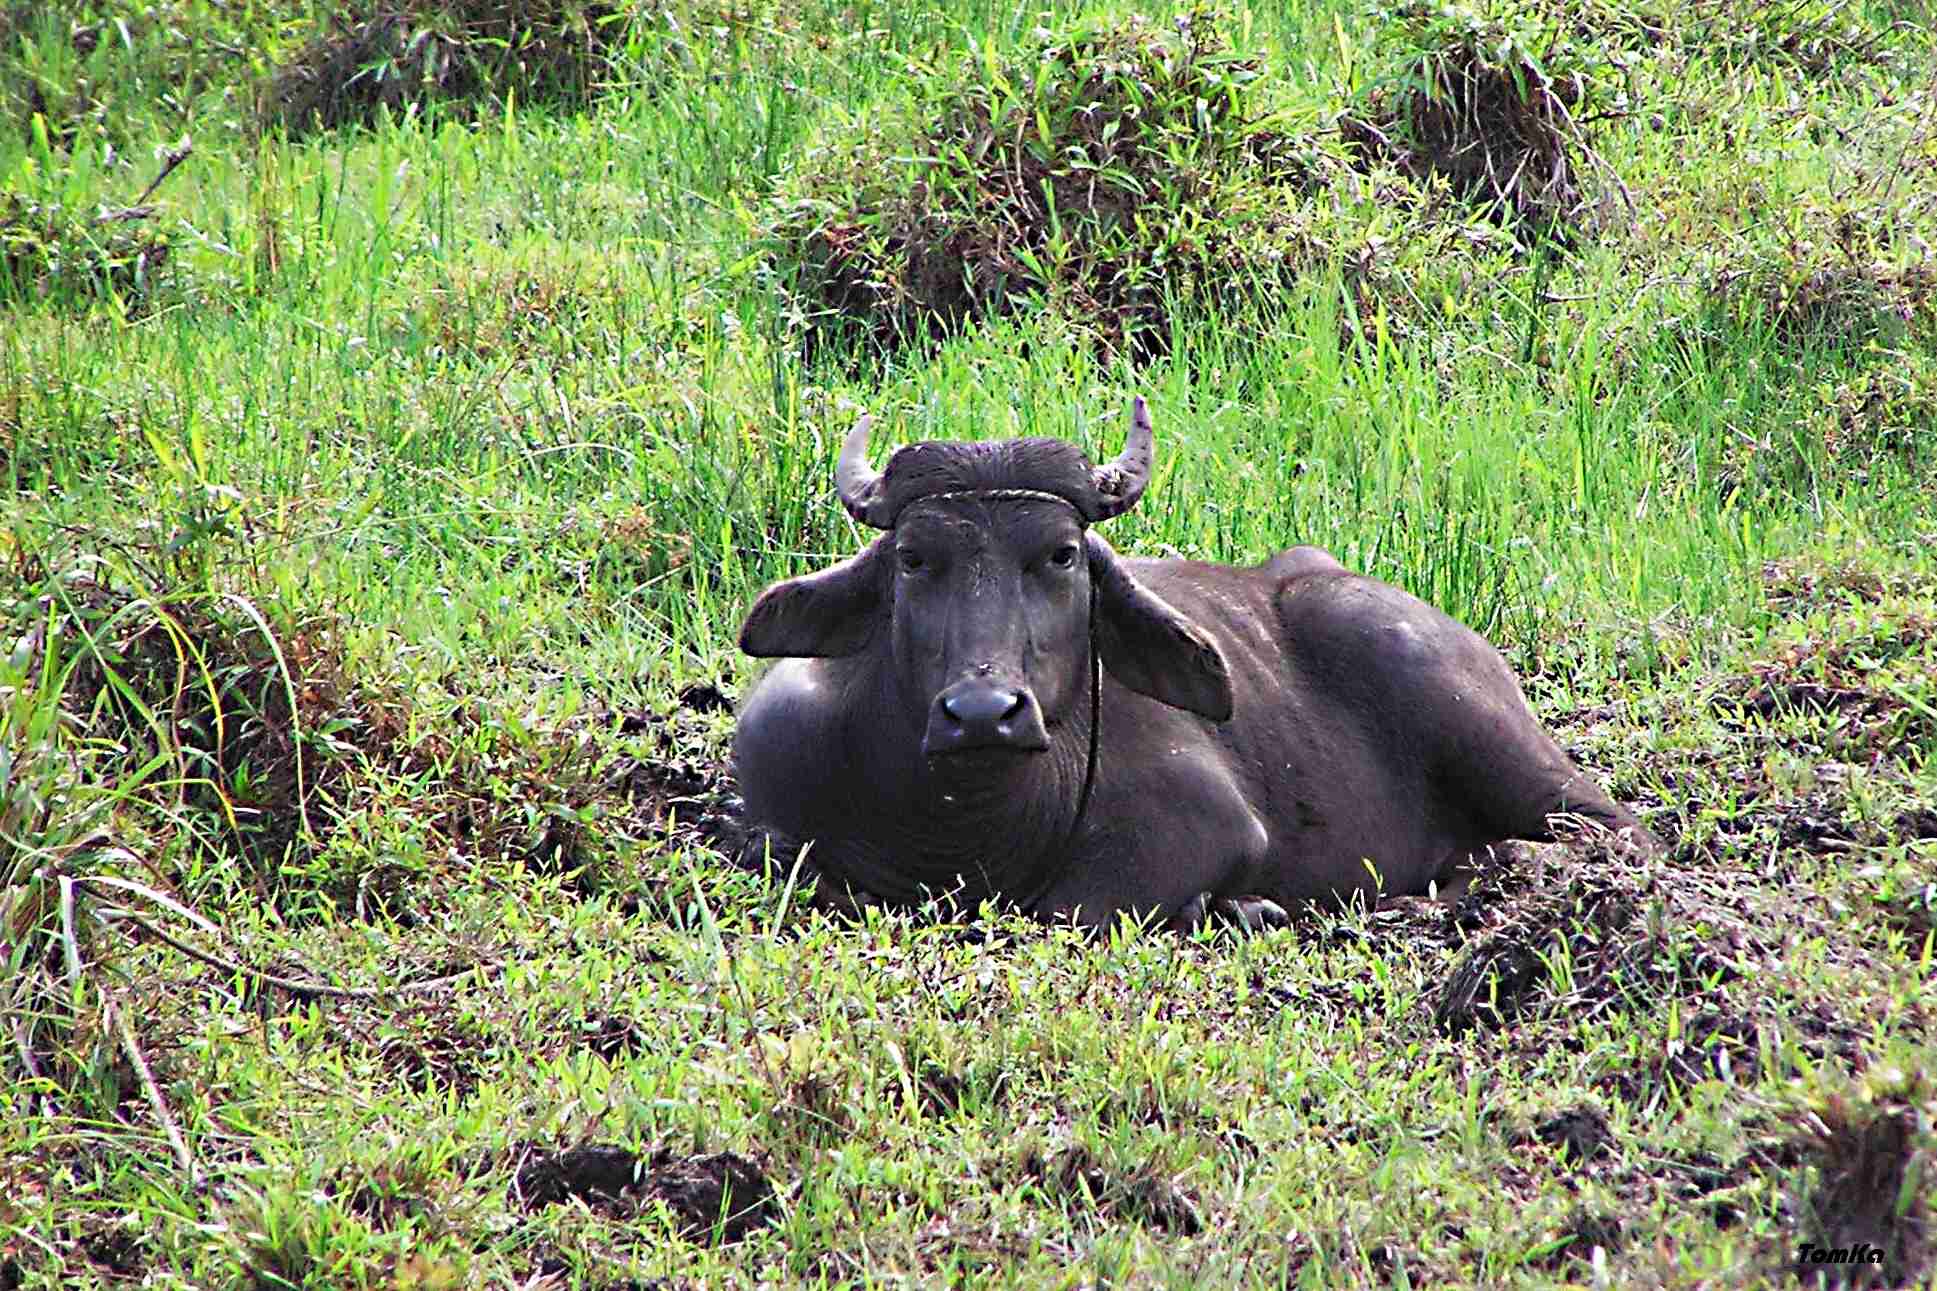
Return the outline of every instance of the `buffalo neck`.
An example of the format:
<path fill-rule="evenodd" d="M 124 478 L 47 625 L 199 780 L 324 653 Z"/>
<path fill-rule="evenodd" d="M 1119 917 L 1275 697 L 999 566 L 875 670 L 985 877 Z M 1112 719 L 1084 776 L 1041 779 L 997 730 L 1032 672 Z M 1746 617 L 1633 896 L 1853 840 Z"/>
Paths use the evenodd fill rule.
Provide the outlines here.
<path fill-rule="evenodd" d="M 816 861 L 878 897 L 903 903 L 951 892 L 968 908 L 989 897 L 1003 897 L 1025 908 L 1062 872 L 1077 813 L 1089 752 L 1090 713 L 1085 703 L 1049 727 L 1050 748 L 1037 753 L 922 755 L 920 730 L 899 722 L 871 724 L 864 714 L 884 712 L 881 706 L 859 705 L 842 742 L 847 774 L 841 778 L 856 790 L 847 814 L 853 831 Z"/>

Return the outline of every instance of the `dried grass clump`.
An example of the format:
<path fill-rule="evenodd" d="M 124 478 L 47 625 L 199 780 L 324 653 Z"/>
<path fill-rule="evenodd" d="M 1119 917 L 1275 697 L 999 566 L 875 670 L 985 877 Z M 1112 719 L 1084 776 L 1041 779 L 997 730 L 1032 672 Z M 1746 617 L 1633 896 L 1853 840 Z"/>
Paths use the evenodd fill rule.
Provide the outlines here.
<path fill-rule="evenodd" d="M 1115 1169 L 1084 1145 L 1077 1142 L 1051 1154 L 1038 1144 L 1026 1145 L 1019 1157 L 1020 1175 L 1060 1205 L 1091 1211 L 1105 1217 L 1139 1223 L 1185 1238 L 1205 1230 L 1197 1201 L 1170 1176 L 1150 1166 L 1127 1169 Z"/>
<path fill-rule="evenodd" d="M 1908 19 L 1878 24 L 1858 6 L 1843 0 L 1646 0 L 1617 4 L 1609 0 L 1586 0 L 1553 10 L 1571 33 L 1606 47 L 1650 57 L 1664 51 L 1697 58 L 1713 67 L 1730 70 L 1757 68 L 1794 71 L 1813 78 L 1831 78 L 1856 69 L 1878 66 L 1897 56 L 1914 56 L 1919 23 Z"/>
<path fill-rule="evenodd" d="M 385 110 L 395 113 L 434 102 L 456 106 L 501 103 L 514 94 L 519 102 L 586 100 L 610 78 L 613 60 L 625 42 L 626 12 L 619 0 L 408 0 L 362 8 L 337 17 L 271 78 L 263 107 L 264 119 L 297 133 L 369 121 Z"/>
<path fill-rule="evenodd" d="M 0 626 L 20 634 L 15 670 L 36 680 L 40 720 L 55 724 L 86 751 L 87 794 L 110 797 L 114 810 L 152 830 L 153 854 L 199 853 L 232 863 L 267 896 L 317 875 L 302 873 L 349 788 L 352 761 L 393 743 L 402 731 L 395 715 L 366 704 L 344 673 L 342 645 L 334 624 L 319 617 L 277 627 L 249 599 L 233 593 L 189 590 L 157 544 L 113 543 L 123 565 L 95 550 L 21 555 L 10 572 L 20 577 L 15 596 L 0 598 Z M 204 513 L 183 523 L 226 533 L 227 516 Z"/>
<path fill-rule="evenodd" d="M 1875 464 L 1887 458 L 1916 473 L 1929 484 L 1937 481 L 1937 352 L 1910 346 L 1902 350 L 1880 350 L 1877 365 L 1856 370 L 1837 382 L 1820 385 L 1805 427 L 1804 443 L 1820 444 L 1823 459 L 1849 478 L 1867 480 Z"/>
<path fill-rule="evenodd" d="M 1528 236 L 1568 241 L 1576 231 L 1600 223 L 1621 185 L 1591 147 L 1591 122 L 1621 100 L 1618 58 L 1582 36 L 1563 10 L 1483 8 L 1410 2 L 1374 15 L 1380 29 L 1378 56 L 1387 70 L 1339 127 L 1363 164 L 1388 164 L 1417 180 L 1440 179 L 1492 217 Z"/>
<path fill-rule="evenodd" d="M 1756 330 L 1771 330 L 1786 348 L 1839 347 L 1852 351 L 1873 346 L 1937 354 L 1937 259 L 1930 246 L 1937 233 L 1930 193 L 1932 123 L 1927 119 L 1853 171 L 1854 184 L 1839 190 L 1803 192 L 1775 219 L 1749 227 L 1716 250 L 1709 259 L 1706 292 L 1725 321 Z"/>
<path fill-rule="evenodd" d="M 962 58 L 915 69 L 902 110 L 822 145 L 775 203 L 770 223 L 780 269 L 794 286 L 812 337 L 850 323 L 884 345 L 931 338 L 970 318 L 1004 315 L 1026 300 L 1046 304 L 1114 346 L 1143 350 L 1163 344 L 1171 305 L 1180 298 L 1222 298 L 1280 280 L 1286 263 L 1312 251 L 1290 214 L 1298 191 L 1314 186 L 1328 162 L 1315 147 L 1298 141 L 1269 101 L 1267 68 L 1230 37 L 1231 19 L 1207 8 L 1161 28 L 1139 16 L 1043 31 L 1006 56 L 984 46 Z"/>

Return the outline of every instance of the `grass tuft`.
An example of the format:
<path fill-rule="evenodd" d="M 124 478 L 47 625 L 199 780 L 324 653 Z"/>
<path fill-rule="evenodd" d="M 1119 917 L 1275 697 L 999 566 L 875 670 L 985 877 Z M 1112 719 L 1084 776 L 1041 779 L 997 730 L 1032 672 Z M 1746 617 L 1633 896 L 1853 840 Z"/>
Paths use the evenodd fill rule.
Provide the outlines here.
<path fill-rule="evenodd" d="M 1124 1171 L 1113 1169 L 1083 1144 L 1073 1144 L 1047 1156 L 1037 1147 L 1025 1148 L 1017 1161 L 1020 1173 L 1058 1203 L 1107 1218 L 1119 1217 L 1186 1238 L 1202 1231 L 1204 1226 L 1197 1202 L 1173 1180 L 1147 1166 Z"/>
<path fill-rule="evenodd" d="M 1298 193 L 1320 182 L 1328 161 L 1273 101 L 1271 68 L 1245 41 L 1249 25 L 1226 10 L 1199 7 L 1164 25 L 1138 15 L 1035 30 L 1012 50 L 991 41 L 963 54 L 909 64 L 894 108 L 837 125 L 774 200 L 771 227 L 783 279 L 793 284 L 816 327 L 856 322 L 879 343 L 895 344 L 938 336 L 972 318 L 1000 317 L 1028 303 L 1047 307 L 1118 349 L 1144 350 L 1167 343 L 1175 300 L 1230 300 L 1278 282 L 1293 260 L 1313 255 L 1285 210 Z"/>
<path fill-rule="evenodd" d="M 1388 69 L 1339 125 L 1362 163 L 1388 163 L 1419 180 L 1438 177 L 1484 213 L 1519 230 L 1529 244 L 1548 238 L 1564 242 L 1612 217 L 1618 181 L 1592 147 L 1594 121 L 1628 107 L 1619 57 L 1581 35 L 1568 8 L 1499 3 L 1478 8 L 1434 3 L 1408 3 L 1373 15 L 1380 32 L 1374 53 Z"/>
<path fill-rule="evenodd" d="M 264 93 L 264 120 L 296 134 L 374 122 L 382 114 L 400 116 L 436 104 L 462 117 L 502 109 L 511 104 L 585 103 L 614 78 L 616 56 L 626 45 L 625 9 L 599 0 L 542 0 L 537 4 L 502 0 L 415 0 L 401 4 L 379 4 L 346 14 L 332 13 L 325 28 L 276 70 Z"/>

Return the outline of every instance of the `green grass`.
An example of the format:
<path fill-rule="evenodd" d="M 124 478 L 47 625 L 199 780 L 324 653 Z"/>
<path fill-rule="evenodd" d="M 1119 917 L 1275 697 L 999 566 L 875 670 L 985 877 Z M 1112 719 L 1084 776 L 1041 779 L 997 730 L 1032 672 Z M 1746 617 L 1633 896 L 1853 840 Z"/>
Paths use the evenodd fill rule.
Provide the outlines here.
<path fill-rule="evenodd" d="M 1493 11 L 1611 75 L 1576 141 L 1599 198 L 1565 251 L 1490 219 L 1429 172 L 1348 153 L 1337 128 L 1447 49 L 1360 6 L 1315 0 L 1227 14 L 1324 180 L 1285 199 L 1305 256 L 1266 290 L 1167 301 L 1161 354 L 1136 366 L 1060 297 L 910 348 L 804 344 L 811 309 L 777 268 L 779 212 L 849 140 L 939 96 L 934 78 L 1129 6 L 683 4 L 639 13 L 589 104 L 551 105 L 508 92 L 295 138 L 258 122 L 260 81 L 316 30 L 313 11 L 181 0 L 76 45 L 62 23 L 0 8 L 0 191 L 60 213 L 81 266 L 99 208 L 132 204 L 185 133 L 195 147 L 136 226 L 170 247 L 152 278 L 14 272 L 0 287 L 0 1034 L 0 1285 L 346 1286 L 720 1284 L 1724 1284 L 1782 1280 L 1802 1241 L 1859 1237 L 1917 1265 L 1931 1165 L 1932 908 L 1937 908 L 1937 204 L 1932 14 L 1913 5 L 1663 3 L 1623 14 Z M 863 406 L 901 439 L 1051 434 L 1114 453 L 1132 391 L 1151 398 L 1160 449 L 1150 492 L 1108 535 L 1120 550 L 1249 561 L 1304 541 L 1447 608 L 1506 649 L 1544 720 L 1671 844 L 1653 870 L 1575 844 L 1528 850 L 1459 919 L 1415 901 L 1319 917 L 1255 940 L 959 925 L 878 912 L 844 923 L 725 863 L 701 838 L 733 720 L 700 687 L 742 696 L 757 674 L 732 641 L 758 589 L 859 546 L 829 487 L 834 444 Z M 579 1141 L 752 1159 L 776 1188 L 775 1223 L 719 1247 L 656 1204 L 521 1206 L 520 1167 Z M 1448 1025 L 1447 980 L 1494 962 L 1490 1012 Z M 1605 1126 L 1577 1161 L 1554 1117 Z M 1160 31 L 1184 10 L 1137 6 Z"/>

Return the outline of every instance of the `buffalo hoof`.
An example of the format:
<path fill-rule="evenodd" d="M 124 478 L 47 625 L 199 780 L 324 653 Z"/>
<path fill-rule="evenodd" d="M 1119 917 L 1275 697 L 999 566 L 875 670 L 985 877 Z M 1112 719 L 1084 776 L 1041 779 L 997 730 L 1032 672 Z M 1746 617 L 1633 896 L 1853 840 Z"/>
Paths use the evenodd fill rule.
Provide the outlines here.
<path fill-rule="evenodd" d="M 795 907 L 846 917 L 858 917 L 867 901 L 866 895 L 849 884 L 826 874 L 801 853 L 801 848 L 791 839 L 779 834 L 756 829 L 747 838 L 735 858 L 740 867 L 763 875 L 778 888 L 793 877 Z"/>
<path fill-rule="evenodd" d="M 1254 934 L 1288 926 L 1292 920 L 1286 910 L 1277 903 L 1263 897 L 1220 897 L 1205 891 L 1196 896 L 1181 910 L 1173 921 L 1174 927 L 1187 934 L 1196 930 L 1212 920 L 1237 929 L 1247 934 Z"/>

